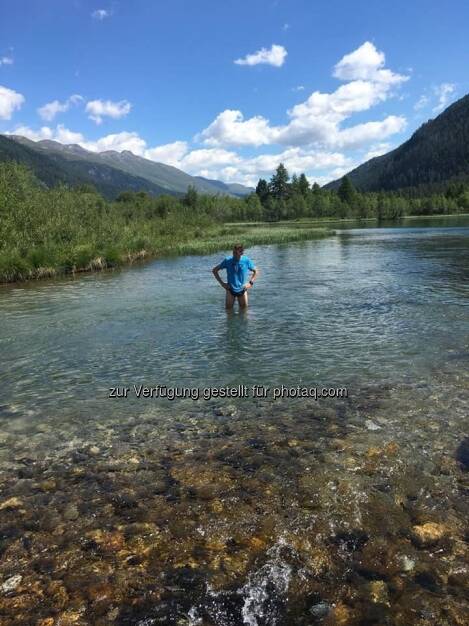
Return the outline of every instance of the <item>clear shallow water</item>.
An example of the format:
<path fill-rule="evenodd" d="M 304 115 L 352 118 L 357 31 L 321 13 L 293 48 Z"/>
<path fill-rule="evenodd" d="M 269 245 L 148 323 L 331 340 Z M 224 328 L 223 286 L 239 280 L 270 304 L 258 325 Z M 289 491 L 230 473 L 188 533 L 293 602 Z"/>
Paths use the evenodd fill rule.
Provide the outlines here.
<path fill-rule="evenodd" d="M 115 273 L 1 289 L 0 294 L 1 405 L 0 456 L 0 621 L 3 625 L 154 626 L 236 626 L 387 625 L 452 626 L 465 624 L 468 611 L 467 501 L 469 373 L 469 228 L 460 222 L 458 228 L 424 228 L 348 229 L 325 241 L 253 248 L 249 252 L 262 270 L 247 316 L 225 315 L 222 292 L 209 273 L 221 255 L 166 260 Z M 205 387 L 236 384 L 349 386 L 348 400 L 173 402 L 107 398 L 108 387 L 138 383 Z"/>
<path fill-rule="evenodd" d="M 84 276 L 65 281 L 0 289 L 1 402 L 3 413 L 66 414 L 94 411 L 96 415 L 144 410 L 150 401 L 132 398 L 111 401 L 107 396 L 110 387 L 136 384 L 199 387 L 243 384 L 280 385 L 335 385 L 352 387 L 372 383 L 393 384 L 434 377 L 442 367 L 467 365 L 469 349 L 469 227 L 447 228 L 404 228 L 346 230 L 331 239 L 286 245 L 257 247 L 248 251 L 262 272 L 252 292 L 249 314 L 227 316 L 223 308 L 223 293 L 209 272 L 222 255 L 161 260 L 119 273 Z"/>

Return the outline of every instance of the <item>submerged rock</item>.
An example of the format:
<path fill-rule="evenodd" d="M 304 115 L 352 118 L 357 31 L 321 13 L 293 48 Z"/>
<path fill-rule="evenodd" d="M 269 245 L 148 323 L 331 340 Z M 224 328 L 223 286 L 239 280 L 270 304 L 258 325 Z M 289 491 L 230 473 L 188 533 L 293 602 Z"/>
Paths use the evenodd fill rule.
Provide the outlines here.
<path fill-rule="evenodd" d="M 412 538 L 419 547 L 430 547 L 435 545 L 448 534 L 447 528 L 442 524 L 434 522 L 428 522 L 424 524 L 413 526 L 412 533 Z"/>
<path fill-rule="evenodd" d="M 320 602 L 320 603 L 313 605 L 310 609 L 310 613 L 316 618 L 322 618 L 329 614 L 329 613 L 331 609 L 330 605 L 325 602 Z"/>
<path fill-rule="evenodd" d="M 76 520 L 79 516 L 79 512 L 77 507 L 75 504 L 71 504 L 66 507 L 66 508 L 63 515 L 64 519 L 70 521 Z"/>
<path fill-rule="evenodd" d="M 390 606 L 387 584 L 382 580 L 377 580 L 370 582 L 369 587 L 370 598 L 373 603 L 383 604 L 387 606 Z"/>
<path fill-rule="evenodd" d="M 17 497 L 12 497 L 0 503 L 0 511 L 4 510 L 13 509 L 17 509 L 23 506 L 23 502 Z"/>
<path fill-rule="evenodd" d="M 16 589 L 20 584 L 22 580 L 22 575 L 21 577 L 20 573 L 9 578 L 2 583 L 1 588 L 1 589 L 3 593 L 7 593 L 12 591 Z"/>

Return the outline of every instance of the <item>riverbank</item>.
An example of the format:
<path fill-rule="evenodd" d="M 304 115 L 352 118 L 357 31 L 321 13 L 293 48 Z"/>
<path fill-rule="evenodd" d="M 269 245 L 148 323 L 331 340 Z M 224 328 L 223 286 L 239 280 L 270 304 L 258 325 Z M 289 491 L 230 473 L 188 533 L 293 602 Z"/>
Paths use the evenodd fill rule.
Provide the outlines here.
<path fill-rule="evenodd" d="M 199 225 L 192 220 L 182 229 L 180 223 L 171 234 L 171 228 L 164 232 L 149 234 L 147 228 L 140 238 L 134 235 L 131 242 L 127 236 L 122 242 L 117 241 L 111 246 L 98 246 L 92 243 L 69 246 L 68 250 L 46 250 L 42 247 L 31 249 L 23 258 L 14 252 L 10 254 L 0 254 L 0 285 L 59 277 L 72 274 L 96 272 L 128 266 L 133 264 L 171 256 L 209 254 L 221 250 L 229 250 L 236 239 L 242 241 L 246 247 L 319 239 L 334 235 L 333 227 L 343 224 L 347 226 L 374 223 L 379 224 L 375 218 L 366 218 L 359 220 L 352 218 L 335 218 L 325 217 L 312 219 L 303 218 L 293 221 L 263 222 L 233 222 L 216 225 L 205 222 Z M 458 219 L 469 217 L 469 212 L 444 215 L 411 215 L 402 217 L 395 225 L 407 222 L 427 220 Z"/>
<path fill-rule="evenodd" d="M 274 228 L 265 223 L 254 226 L 248 225 L 211 226 L 205 229 L 193 228 L 177 233 L 172 237 L 162 237 L 146 240 L 145 246 L 135 249 L 114 247 L 101 250 L 85 245 L 78 246 L 68 254 L 68 258 L 61 257 L 56 253 L 49 253 L 49 263 L 35 263 L 36 258 L 33 251 L 23 258 L 13 255 L 9 257 L 6 255 L 0 256 L 0 284 L 8 284 L 63 276 L 69 274 L 100 271 L 170 256 L 208 254 L 221 250 L 229 251 L 235 241 L 242 241 L 246 248 L 256 245 L 275 244 L 318 239 L 333 235 L 334 231 L 325 228 L 288 226 L 284 225 Z"/>
<path fill-rule="evenodd" d="M 122 194 L 113 202 L 107 202 L 94 190 L 84 186 L 73 189 L 62 187 L 47 189 L 40 185 L 29 170 L 15 163 L 2 163 L 0 169 L 0 284 L 56 277 L 68 274 L 99 271 L 166 256 L 190 254 L 208 254 L 217 250 L 230 249 L 236 240 L 242 240 L 245 246 L 323 238 L 332 232 L 320 227 L 293 228 L 288 225 L 273 229 L 268 224 L 254 229 L 251 225 L 226 225 L 228 218 L 238 208 L 245 217 L 250 202 L 228 197 L 211 197 L 188 193 L 184 199 L 167 196 L 152 197 L 143 192 Z"/>

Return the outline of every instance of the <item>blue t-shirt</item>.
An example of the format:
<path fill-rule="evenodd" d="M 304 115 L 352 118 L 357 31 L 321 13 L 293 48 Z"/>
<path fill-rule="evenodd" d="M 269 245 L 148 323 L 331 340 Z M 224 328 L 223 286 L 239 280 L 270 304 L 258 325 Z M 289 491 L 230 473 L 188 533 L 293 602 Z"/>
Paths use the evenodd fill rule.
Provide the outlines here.
<path fill-rule="evenodd" d="M 249 270 L 254 270 L 255 266 L 249 257 L 242 255 L 238 261 L 232 256 L 227 257 L 219 264 L 219 269 L 226 269 L 227 275 L 227 281 L 230 288 L 237 293 L 242 292 L 244 285 L 248 282 Z"/>

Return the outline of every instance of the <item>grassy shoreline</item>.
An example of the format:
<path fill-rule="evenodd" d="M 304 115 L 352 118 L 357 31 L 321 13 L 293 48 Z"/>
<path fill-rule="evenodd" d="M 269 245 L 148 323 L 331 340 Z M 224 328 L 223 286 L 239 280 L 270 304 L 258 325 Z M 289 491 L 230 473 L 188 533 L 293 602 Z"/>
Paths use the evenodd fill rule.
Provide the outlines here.
<path fill-rule="evenodd" d="M 129 266 L 135 263 L 149 261 L 164 257 L 188 255 L 208 254 L 221 250 L 229 250 L 235 241 L 240 240 L 247 248 L 256 245 L 276 244 L 319 239 L 333 235 L 334 231 L 324 228 L 301 228 L 285 226 L 274 228 L 264 223 L 264 227 L 241 226 L 240 224 L 224 225 L 207 229 L 207 235 L 202 237 L 199 229 L 180 240 L 169 239 L 151 242 L 146 246 L 135 250 L 123 249 L 119 250 L 114 248 L 111 258 L 106 258 L 105 252 L 89 259 L 84 255 L 82 264 L 78 258 L 75 264 L 47 264 L 30 267 L 11 263 L 10 268 L 0 265 L 0 285 L 4 286 L 36 280 L 56 278 L 80 273 L 95 272 Z"/>
<path fill-rule="evenodd" d="M 94 254 L 85 252 L 76 256 L 75 262 L 40 263 L 35 267 L 28 266 L 25 259 L 11 263 L 0 262 L 0 286 L 4 286 L 38 280 L 58 278 L 83 273 L 89 273 L 115 269 L 170 256 L 202 255 L 230 249 L 234 241 L 239 240 L 247 247 L 319 239 L 334 235 L 335 231 L 328 228 L 326 224 L 370 222 L 375 222 L 377 218 L 365 218 L 361 220 L 354 218 L 338 218 L 301 219 L 293 221 L 267 222 L 234 222 L 203 228 L 190 224 L 187 229 L 178 232 L 176 238 L 165 236 L 152 240 L 145 236 L 146 246 L 121 247 L 114 246 L 110 255 L 107 249 Z M 469 217 L 469 213 L 425 216 L 425 219 L 435 219 Z M 407 221 L 424 219 L 422 215 L 408 215 L 401 219 Z"/>

